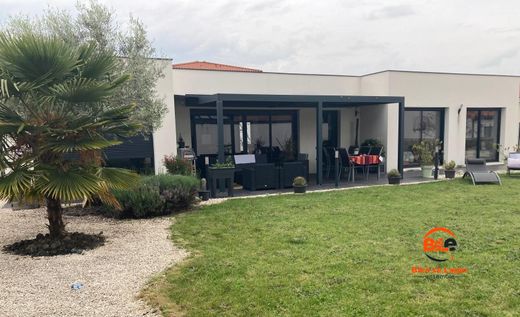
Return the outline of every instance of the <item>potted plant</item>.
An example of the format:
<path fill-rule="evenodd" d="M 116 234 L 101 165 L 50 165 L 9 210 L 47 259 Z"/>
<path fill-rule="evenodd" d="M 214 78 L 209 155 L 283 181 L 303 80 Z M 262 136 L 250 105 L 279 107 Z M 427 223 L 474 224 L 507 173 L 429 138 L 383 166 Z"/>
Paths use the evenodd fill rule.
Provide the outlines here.
<path fill-rule="evenodd" d="M 368 138 L 361 143 L 361 146 L 382 147 L 383 149 L 381 153 L 381 156 L 385 157 L 386 152 L 384 150 L 384 146 L 382 142 L 378 139 L 374 138 Z M 359 154 L 359 148 L 357 148 L 358 152 Z"/>
<path fill-rule="evenodd" d="M 299 176 L 294 178 L 293 183 L 294 193 L 302 193 L 302 194 L 306 192 L 307 184 L 306 179 L 303 177 Z"/>
<path fill-rule="evenodd" d="M 229 157 L 224 163 L 215 163 L 208 167 L 208 175 L 211 175 L 211 177 L 222 178 L 229 177 L 234 175 L 235 167 L 234 163 L 233 162 Z"/>
<path fill-rule="evenodd" d="M 228 197 L 233 195 L 234 178 L 235 170 L 235 166 L 232 160 L 229 158 L 223 163 L 216 163 L 210 166 L 207 170 L 207 177 L 210 184 L 210 192 L 212 197 L 216 197 L 222 193 L 227 192 Z"/>
<path fill-rule="evenodd" d="M 400 172 L 396 169 L 391 169 L 393 170 L 389 171 L 387 175 L 389 184 L 399 185 L 401 180 L 401 176 Z"/>
<path fill-rule="evenodd" d="M 431 140 L 424 140 L 412 146 L 412 150 L 414 154 L 417 158 L 420 163 L 421 167 L 422 175 L 424 178 L 428 178 L 432 177 L 432 173 L 434 156 L 436 149 L 436 147 L 440 144 L 438 140 L 433 141 Z"/>
<path fill-rule="evenodd" d="M 453 179 L 455 176 L 455 169 L 456 165 L 455 161 L 452 160 L 450 161 L 444 165 L 445 173 L 445 177 L 448 179 Z"/>

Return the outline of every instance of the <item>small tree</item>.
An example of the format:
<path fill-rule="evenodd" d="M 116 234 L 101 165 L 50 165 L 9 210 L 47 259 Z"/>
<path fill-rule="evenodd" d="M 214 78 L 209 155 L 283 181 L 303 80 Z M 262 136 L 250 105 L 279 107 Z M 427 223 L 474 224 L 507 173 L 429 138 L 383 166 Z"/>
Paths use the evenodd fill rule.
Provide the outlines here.
<path fill-rule="evenodd" d="M 113 105 L 127 105 L 131 103 L 135 104 L 135 108 L 131 115 L 131 118 L 143 123 L 140 128 L 141 133 L 148 134 L 159 128 L 167 109 L 164 100 L 157 95 L 156 85 L 158 80 L 164 76 L 162 69 L 153 58 L 156 54 L 145 28 L 141 21 L 131 16 L 125 28 L 120 24 L 115 13 L 104 5 L 94 0 L 77 2 L 75 14 L 54 8 L 50 8 L 41 15 L 33 18 L 22 16 L 11 17 L 4 28 L 15 34 L 30 32 L 37 32 L 39 35 L 57 37 L 73 47 L 92 43 L 96 43 L 96 50 L 103 51 L 109 51 L 121 58 L 117 60 L 118 66 L 111 71 L 116 75 L 129 74 L 131 77 L 123 83 L 106 99 Z"/>
<path fill-rule="evenodd" d="M 46 202 L 50 235 L 54 238 L 63 237 L 66 233 L 62 215 L 62 203 L 97 196 L 104 202 L 117 206 L 119 202 L 111 195 L 110 189 L 124 189 L 136 181 L 137 176 L 127 170 L 103 167 L 101 149 L 120 143 L 114 137 L 133 135 L 140 125 L 128 120 L 134 109 L 132 105 L 115 106 L 106 102 L 118 87 L 124 83 L 128 76 L 114 76 L 118 64 L 115 55 L 96 49 L 95 45 L 70 46 L 58 38 L 27 33 L 15 35 L 0 34 L 0 169 L 6 172 L 0 177 L 0 199 L 24 199 L 33 198 Z"/>

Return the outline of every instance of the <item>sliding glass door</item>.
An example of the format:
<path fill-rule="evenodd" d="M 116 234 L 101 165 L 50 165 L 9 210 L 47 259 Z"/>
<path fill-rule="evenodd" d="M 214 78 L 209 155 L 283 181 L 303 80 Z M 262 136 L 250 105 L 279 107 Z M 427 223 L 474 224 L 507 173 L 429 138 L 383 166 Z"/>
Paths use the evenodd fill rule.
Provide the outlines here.
<path fill-rule="evenodd" d="M 467 110 L 466 123 L 466 158 L 480 158 L 485 159 L 488 161 L 498 161 L 499 157 L 498 156 L 497 145 L 500 141 L 500 109 L 479 109 L 471 108 Z"/>
<path fill-rule="evenodd" d="M 298 150 L 297 127 L 297 111 L 293 111 L 275 110 L 271 111 L 243 110 L 226 110 L 224 113 L 224 134 L 225 150 L 226 154 L 253 153 L 264 152 L 270 153 L 292 152 L 286 155 L 296 154 Z M 215 110 L 206 109 L 191 110 L 192 144 L 195 150 L 198 155 L 211 155 L 218 153 L 217 128 Z"/>
<path fill-rule="evenodd" d="M 442 142 L 444 137 L 444 109 L 432 109 L 410 108 L 405 110 L 404 150 L 403 157 L 405 166 L 418 166 L 419 163 L 412 150 L 413 145 L 422 141 L 425 140 L 433 141 L 438 140 Z M 442 150 L 441 152 L 441 164 L 442 162 Z"/>

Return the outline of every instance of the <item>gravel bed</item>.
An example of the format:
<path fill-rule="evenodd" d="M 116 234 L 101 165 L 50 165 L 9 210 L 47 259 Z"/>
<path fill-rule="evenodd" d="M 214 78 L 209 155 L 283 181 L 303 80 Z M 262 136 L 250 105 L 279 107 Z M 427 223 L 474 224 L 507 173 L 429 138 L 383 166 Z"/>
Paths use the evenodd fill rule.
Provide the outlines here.
<path fill-rule="evenodd" d="M 103 218 L 95 216 L 65 216 L 68 230 L 95 234 L 102 231 L 107 240 L 105 245 L 83 253 L 48 257 L 37 257 L 19 256 L 0 252 L 0 317 L 33 316 L 108 316 L 112 317 L 151 316 L 161 316 L 152 308 L 148 307 L 137 298 L 139 291 L 151 277 L 187 256 L 186 251 L 175 247 L 169 238 L 169 228 L 171 224 L 171 218 L 160 218 L 145 220 L 127 220 L 123 221 Z M 42 209 L 13 211 L 8 209 L 0 209 L 0 245 L 6 245 L 20 240 L 33 238 L 39 233 L 47 232 L 45 213 Z M 78 290 L 71 289 L 71 285 L 76 282 L 82 283 L 83 287 Z"/>

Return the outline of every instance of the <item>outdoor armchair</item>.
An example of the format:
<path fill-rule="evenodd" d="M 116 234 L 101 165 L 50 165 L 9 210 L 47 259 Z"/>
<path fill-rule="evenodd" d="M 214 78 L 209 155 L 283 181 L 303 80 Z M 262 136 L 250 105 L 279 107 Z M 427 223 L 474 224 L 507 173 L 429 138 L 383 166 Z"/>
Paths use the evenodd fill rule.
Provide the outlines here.
<path fill-rule="evenodd" d="M 268 163 L 260 164 L 258 163 L 251 166 L 243 168 L 242 172 L 242 176 L 243 188 L 248 190 L 269 189 L 279 188 L 279 168 L 273 163 Z"/>

